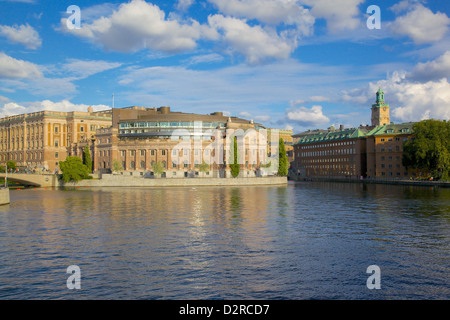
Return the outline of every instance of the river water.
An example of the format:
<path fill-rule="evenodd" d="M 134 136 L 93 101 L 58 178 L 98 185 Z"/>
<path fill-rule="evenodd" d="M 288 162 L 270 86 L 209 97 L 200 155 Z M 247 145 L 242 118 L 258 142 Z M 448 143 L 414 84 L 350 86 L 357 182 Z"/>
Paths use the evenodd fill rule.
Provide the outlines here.
<path fill-rule="evenodd" d="M 11 204 L 0 207 L 0 299 L 261 299 L 450 299 L 450 189 L 421 187 L 335 183 L 291 182 L 286 186 L 145 188 L 111 188 L 97 189 L 83 188 L 63 190 L 43 189 L 11 190 Z M 80 267 L 81 289 L 69 289 L 67 268 L 73 265 Z M 370 283 L 380 283 L 380 289 L 369 289 L 367 283 L 372 274 Z M 379 273 L 368 273 L 367 268 L 372 265 L 378 266 Z"/>

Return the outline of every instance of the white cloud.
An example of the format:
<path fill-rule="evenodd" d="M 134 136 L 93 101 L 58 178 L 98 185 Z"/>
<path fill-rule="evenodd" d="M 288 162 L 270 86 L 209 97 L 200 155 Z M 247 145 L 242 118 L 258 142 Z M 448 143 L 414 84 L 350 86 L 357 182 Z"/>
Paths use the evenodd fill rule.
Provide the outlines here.
<path fill-rule="evenodd" d="M 142 0 L 132 0 L 131 2 L 121 4 L 119 8 L 113 12 L 110 16 L 102 17 L 91 22 L 84 22 L 81 29 L 68 30 L 66 26 L 66 19 L 61 19 L 61 26 L 60 30 L 73 34 L 77 36 L 87 38 L 98 44 L 102 45 L 105 49 L 123 52 L 135 52 L 143 49 L 147 49 L 171 53 L 179 52 L 196 48 L 196 41 L 201 37 L 202 29 L 198 22 L 191 20 L 189 25 L 186 23 L 182 24 L 175 20 L 166 19 L 165 14 L 158 6 L 146 2 Z"/>
<path fill-rule="evenodd" d="M 435 80 L 439 80 L 450 76 L 450 51 L 446 51 L 443 55 L 432 61 L 429 61 L 425 63 L 420 63 L 415 66 L 412 72 L 409 73 L 405 76 L 409 79 L 422 82 L 426 81 Z"/>
<path fill-rule="evenodd" d="M 229 45 L 230 53 L 237 52 L 245 56 L 248 63 L 253 64 L 261 63 L 269 59 L 287 59 L 290 55 L 297 45 L 296 39 L 289 38 L 278 35 L 275 29 L 269 28 L 264 29 L 260 26 L 251 26 L 247 24 L 245 20 L 225 16 L 217 14 L 207 18 L 210 26 L 223 32 L 223 41 Z"/>
<path fill-rule="evenodd" d="M 70 112 L 73 111 L 87 111 L 89 105 L 81 104 L 75 104 L 67 100 L 63 100 L 56 102 L 49 100 L 42 100 L 44 101 L 39 101 L 23 103 L 20 104 L 15 102 L 8 102 L 4 104 L 0 103 L 0 117 L 2 117 L 20 114 L 36 112 L 45 110 L 52 111 Z M 111 107 L 104 105 L 92 105 L 93 110 L 95 111 L 107 110 Z"/>
<path fill-rule="evenodd" d="M 331 101 L 331 99 L 327 97 L 321 96 L 311 96 L 310 98 L 309 96 L 309 101 L 316 102 L 327 102 Z"/>
<path fill-rule="evenodd" d="M 239 113 L 239 117 L 246 118 L 250 118 L 252 117 L 250 113 L 248 112 L 244 112 L 246 111 Z"/>
<path fill-rule="evenodd" d="M 178 2 L 176 6 L 177 9 L 183 11 L 187 10 L 195 1 L 196 0 L 178 0 Z"/>
<path fill-rule="evenodd" d="M 362 15 L 358 7 L 358 6 L 366 0 L 299 0 L 300 3 L 311 7 L 311 12 L 314 17 L 319 18 L 324 18 L 327 22 L 327 26 L 330 33 L 338 33 L 347 30 L 353 30 L 362 25 L 361 19 Z"/>
<path fill-rule="evenodd" d="M 305 107 L 300 107 L 288 109 L 286 112 L 286 120 L 294 122 L 302 126 L 317 125 L 322 125 L 329 122 L 331 120 L 323 114 L 322 107 L 323 106 L 315 105 L 309 109 Z"/>
<path fill-rule="evenodd" d="M 429 118 L 442 119 L 450 119 L 450 84 L 447 78 L 436 80 L 423 82 L 411 81 L 406 77 L 407 72 L 395 72 L 385 80 L 381 80 L 375 83 L 369 83 L 366 87 L 352 90 L 351 92 L 346 92 L 348 97 L 347 101 L 352 101 L 356 103 L 369 105 L 375 102 L 375 94 L 380 86 L 385 93 L 386 102 L 390 105 L 391 115 L 391 119 L 395 122 L 403 122 L 418 121 Z"/>
<path fill-rule="evenodd" d="M 81 78 L 85 78 L 98 73 L 120 67 L 123 64 L 119 63 L 112 62 L 93 60 L 89 60 L 69 59 L 67 63 L 62 66 L 63 70 L 68 72 L 74 76 Z"/>
<path fill-rule="evenodd" d="M 248 19 L 255 19 L 266 24 L 277 25 L 282 23 L 286 25 L 295 25 L 300 35 L 310 35 L 315 21 L 309 10 L 300 5 L 297 1 L 287 0 L 208 0 L 216 5 L 222 13 L 233 16 L 234 17 Z"/>
<path fill-rule="evenodd" d="M 205 63 L 212 63 L 219 62 L 223 61 L 224 57 L 222 55 L 215 53 L 209 53 L 211 54 L 207 54 L 194 56 L 184 61 L 188 64 L 191 65 L 193 65 Z"/>
<path fill-rule="evenodd" d="M 34 28 L 27 24 L 28 25 L 22 25 L 18 26 L 16 25 L 12 26 L 0 25 L 0 35 L 5 36 L 9 40 L 15 43 L 19 43 L 26 46 L 29 49 L 37 49 L 42 45 L 42 41 L 38 33 Z"/>
<path fill-rule="evenodd" d="M 9 79 L 31 79 L 42 78 L 43 76 L 37 65 L 23 60 L 19 60 L 11 57 L 0 51 L 0 79 L 4 78 Z"/>
<path fill-rule="evenodd" d="M 388 24 L 388 26 L 392 32 L 401 35 L 407 36 L 413 40 L 417 44 L 433 43 L 443 39 L 447 32 L 450 22 L 450 18 L 444 13 L 439 12 L 433 13 L 430 9 L 425 7 L 420 3 L 416 1 L 410 2 L 404 1 L 391 8 L 396 13 L 407 11 L 404 15 L 397 17 L 395 21 Z"/>

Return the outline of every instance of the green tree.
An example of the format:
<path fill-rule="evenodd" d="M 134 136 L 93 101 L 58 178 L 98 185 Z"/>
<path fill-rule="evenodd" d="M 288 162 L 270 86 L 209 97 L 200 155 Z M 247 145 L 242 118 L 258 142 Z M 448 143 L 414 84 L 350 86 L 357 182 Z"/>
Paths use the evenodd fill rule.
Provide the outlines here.
<path fill-rule="evenodd" d="M 92 161 L 89 149 L 90 148 L 86 145 L 84 150 L 83 157 L 83 164 L 86 165 L 90 173 L 91 171 L 92 173 Z"/>
<path fill-rule="evenodd" d="M 210 166 L 211 165 L 207 164 L 203 159 L 202 164 L 199 165 L 199 171 L 202 172 L 208 172 L 210 168 Z"/>
<path fill-rule="evenodd" d="M 11 169 L 14 171 L 15 169 L 16 171 L 16 162 L 14 160 L 11 160 L 7 161 L 7 166 L 8 170 Z"/>
<path fill-rule="evenodd" d="M 402 164 L 407 168 L 419 169 L 427 172 L 435 177 L 439 177 L 443 180 L 449 180 L 450 160 L 450 123 L 448 122 L 430 119 L 418 122 L 413 125 L 413 139 L 406 141 L 403 147 L 404 150 L 402 160 Z"/>
<path fill-rule="evenodd" d="M 278 175 L 281 176 L 287 176 L 288 170 L 288 166 L 289 166 L 287 158 L 286 151 L 283 139 L 281 137 L 279 140 L 279 157 Z"/>
<path fill-rule="evenodd" d="M 90 173 L 88 167 L 84 165 L 82 161 L 79 157 L 75 156 L 68 156 L 65 161 L 60 161 L 60 168 L 63 173 L 63 177 L 64 182 L 74 181 L 76 182 L 81 180 L 90 178 Z"/>
<path fill-rule="evenodd" d="M 123 167 L 119 160 L 113 160 L 112 165 L 112 170 L 113 172 L 117 172 L 123 170 Z"/>
<path fill-rule="evenodd" d="M 233 151 L 230 158 L 230 163 L 231 175 L 235 178 L 239 175 L 240 169 L 239 159 L 240 157 L 238 153 L 238 147 L 237 138 L 235 135 L 233 142 Z"/>
<path fill-rule="evenodd" d="M 164 171 L 164 167 L 160 161 L 155 162 L 152 166 L 152 169 L 155 175 L 156 174 L 162 174 Z"/>

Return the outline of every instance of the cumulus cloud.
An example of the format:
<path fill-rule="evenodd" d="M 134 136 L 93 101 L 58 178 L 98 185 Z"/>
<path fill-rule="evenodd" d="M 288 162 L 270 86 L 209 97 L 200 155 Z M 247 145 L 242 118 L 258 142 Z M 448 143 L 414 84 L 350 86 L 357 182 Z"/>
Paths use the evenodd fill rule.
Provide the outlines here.
<path fill-rule="evenodd" d="M 8 102 L 2 104 L 0 100 L 0 117 L 10 116 L 20 114 L 36 112 L 45 110 L 52 111 L 70 112 L 73 111 L 87 111 L 89 105 L 81 104 L 75 104 L 67 100 L 63 100 L 55 102 L 50 100 L 42 100 L 44 101 L 39 101 L 23 103 Z M 105 105 L 92 105 L 93 111 L 100 111 L 110 109 L 110 107 Z"/>
<path fill-rule="evenodd" d="M 178 0 L 176 7 L 179 10 L 184 11 L 188 9 L 195 1 L 196 0 Z"/>
<path fill-rule="evenodd" d="M 306 8 L 300 5 L 295 1 L 285 0 L 252 0 L 242 1 L 234 0 L 228 1 L 212 0 L 225 14 L 220 13 L 209 16 L 207 22 L 202 24 L 193 19 L 185 20 L 175 13 L 171 13 L 166 17 L 165 12 L 155 5 L 142 0 L 132 0 L 117 7 L 110 6 L 94 9 L 86 8 L 94 14 L 85 15 L 83 10 L 83 23 L 81 28 L 71 30 L 66 27 L 67 18 L 62 18 L 58 30 L 89 40 L 107 50 L 123 52 L 135 52 L 146 49 L 169 54 L 184 52 L 196 49 L 199 41 L 205 40 L 219 43 L 218 48 L 224 48 L 225 53 L 242 55 L 251 65 L 275 59 L 286 59 L 297 48 L 299 40 L 304 36 L 311 35 L 315 19 Z M 188 8 L 194 2 L 189 0 L 177 2 L 175 7 L 180 10 Z M 259 19 L 259 24 L 249 24 L 248 20 Z M 97 12 L 104 12 L 103 16 L 98 16 Z"/>
<path fill-rule="evenodd" d="M 353 30 L 361 26 L 361 13 L 358 7 L 365 0 L 299 0 L 300 3 L 311 7 L 311 14 L 317 18 L 322 18 L 326 20 L 328 29 L 330 33 L 338 33 L 347 30 Z"/>
<path fill-rule="evenodd" d="M 404 15 L 397 17 L 396 20 L 388 25 L 391 31 L 397 34 L 407 36 L 413 40 L 417 44 L 434 43 L 444 38 L 450 24 L 450 18 L 444 13 L 439 12 L 434 13 L 417 1 L 403 1 L 391 8 L 396 13 L 400 13 L 406 11 Z"/>
<path fill-rule="evenodd" d="M 295 26 L 300 33 L 299 35 L 310 35 L 315 21 L 309 10 L 300 5 L 297 1 L 287 0 L 208 0 L 215 4 L 222 13 L 238 18 L 251 19 L 255 19 L 266 24 L 275 25 L 282 24 Z"/>
<path fill-rule="evenodd" d="M 435 60 L 429 61 L 425 63 L 420 63 L 415 66 L 412 72 L 409 73 L 405 76 L 409 79 L 421 82 L 435 80 L 439 80 L 446 77 L 450 76 L 450 51 L 446 51 L 444 54 Z"/>
<path fill-rule="evenodd" d="M 27 24 L 25 25 L 19 25 L 21 26 L 16 25 L 12 26 L 0 25 L 0 35 L 5 37 L 12 42 L 17 43 L 24 45 L 27 49 L 37 49 L 42 45 L 42 41 L 38 33 L 34 28 Z"/>
<path fill-rule="evenodd" d="M 443 78 L 439 80 L 433 80 L 422 82 L 412 81 L 407 78 L 407 72 L 395 72 L 386 79 L 374 83 L 370 83 L 365 87 L 346 92 L 347 101 L 351 101 L 355 103 L 369 105 L 375 101 L 375 94 L 380 86 L 385 93 L 385 98 L 391 109 L 391 118 L 396 122 L 413 122 L 431 118 L 438 119 L 450 119 L 450 84 L 447 78 Z"/>
<path fill-rule="evenodd" d="M 230 52 L 236 52 L 245 56 L 248 63 L 253 64 L 257 64 L 265 61 L 268 59 L 285 59 L 289 57 L 292 51 L 296 48 L 297 44 L 296 40 L 281 36 L 277 34 L 275 29 L 263 29 L 260 25 L 251 26 L 247 24 L 245 20 L 230 17 L 226 17 L 219 14 L 208 17 L 209 25 L 221 31 L 223 40 L 228 44 Z"/>
<path fill-rule="evenodd" d="M 95 43 L 102 45 L 105 49 L 123 52 L 134 52 L 144 49 L 148 49 L 171 53 L 176 53 L 181 51 L 194 49 L 196 46 L 196 42 L 201 36 L 202 28 L 198 22 L 191 20 L 189 24 L 167 19 L 164 12 L 157 6 L 142 0 L 132 0 L 131 2 L 122 4 L 109 16 L 104 16 L 98 19 L 83 24 L 81 29 L 75 29 L 71 30 L 67 29 L 66 23 L 67 19 L 63 18 L 61 21 L 61 26 L 60 30 L 91 40 Z"/>
<path fill-rule="evenodd" d="M 323 114 L 322 106 L 318 105 L 314 105 L 309 109 L 303 106 L 289 109 L 286 112 L 286 119 L 299 125 L 303 126 L 307 126 L 322 125 L 327 123 L 331 120 L 327 116 Z"/>
<path fill-rule="evenodd" d="M 19 60 L 0 52 L 0 79 L 31 79 L 42 78 L 43 76 L 37 65 L 23 60 Z"/>

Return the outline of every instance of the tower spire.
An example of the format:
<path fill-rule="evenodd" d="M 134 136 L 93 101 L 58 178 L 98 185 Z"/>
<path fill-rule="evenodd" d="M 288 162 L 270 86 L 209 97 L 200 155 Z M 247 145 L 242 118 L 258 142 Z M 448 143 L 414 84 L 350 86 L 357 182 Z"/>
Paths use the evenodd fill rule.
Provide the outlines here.
<path fill-rule="evenodd" d="M 383 89 L 382 91 L 381 86 L 379 86 L 379 89 L 376 94 L 376 103 L 372 105 L 372 115 L 371 119 L 372 123 L 372 126 L 378 126 L 383 125 L 390 124 L 390 122 L 389 105 L 385 103 L 384 94 Z"/>

